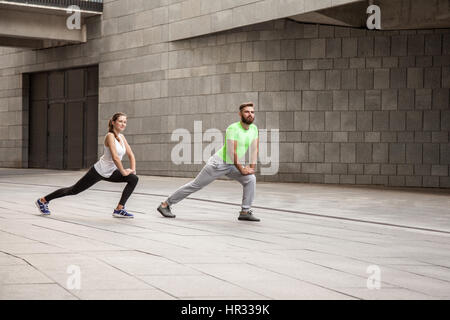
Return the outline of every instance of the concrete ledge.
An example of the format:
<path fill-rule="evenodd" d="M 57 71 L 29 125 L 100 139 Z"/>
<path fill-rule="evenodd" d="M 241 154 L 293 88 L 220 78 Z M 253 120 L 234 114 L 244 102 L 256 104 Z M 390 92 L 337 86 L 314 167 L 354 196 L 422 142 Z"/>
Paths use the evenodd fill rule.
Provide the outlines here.
<path fill-rule="evenodd" d="M 218 4 L 215 5 L 208 3 L 213 1 L 195 0 L 186 0 L 169 6 L 169 41 L 173 41 L 202 35 L 254 24 L 258 23 L 292 16 L 356 2 L 360 2 L 362 0 L 318 0 L 314 1 L 294 0 L 263 0 L 257 1 L 253 0 L 227 1 L 223 0 Z"/>
<path fill-rule="evenodd" d="M 28 12 L 20 10 L 12 10 L 2 8 L 0 11 L 0 39 L 4 39 L 0 43 L 1 46 L 8 46 L 8 45 L 24 47 L 40 47 L 45 46 L 43 40 L 60 41 L 64 41 L 70 43 L 85 43 L 87 39 L 86 27 L 81 20 L 81 29 L 68 30 L 66 23 L 68 15 L 59 15 L 37 12 Z"/>

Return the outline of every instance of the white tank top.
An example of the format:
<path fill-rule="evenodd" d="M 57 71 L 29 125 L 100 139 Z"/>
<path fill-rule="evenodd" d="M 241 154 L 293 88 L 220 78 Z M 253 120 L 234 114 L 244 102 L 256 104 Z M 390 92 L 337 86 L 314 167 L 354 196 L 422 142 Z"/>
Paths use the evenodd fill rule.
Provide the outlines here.
<path fill-rule="evenodd" d="M 118 169 L 113 160 L 111 153 L 110 148 L 104 145 L 104 153 L 102 156 L 94 165 L 95 170 L 102 176 L 106 178 L 110 177 L 114 171 Z M 116 151 L 119 158 L 122 159 L 126 152 L 126 149 L 123 143 L 123 136 L 119 135 L 121 142 L 114 138 Z"/>

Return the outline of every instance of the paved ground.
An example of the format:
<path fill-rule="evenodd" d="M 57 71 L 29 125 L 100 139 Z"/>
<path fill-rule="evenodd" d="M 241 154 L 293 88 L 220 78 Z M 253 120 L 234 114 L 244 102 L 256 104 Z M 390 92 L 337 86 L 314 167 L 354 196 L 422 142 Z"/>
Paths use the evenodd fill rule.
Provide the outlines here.
<path fill-rule="evenodd" d="M 165 219 L 154 210 L 162 199 L 189 179 L 141 176 L 140 182 L 127 207 L 135 216 L 135 220 L 112 219 L 112 207 L 116 205 L 123 185 L 102 182 L 80 195 L 57 200 L 51 203 L 52 216 L 40 217 L 33 203 L 35 199 L 61 186 L 72 185 L 84 172 L 64 172 L 41 170 L 22 170 L 0 169 L 0 299 L 290 299 L 450 299 L 450 190 L 410 190 L 298 184 L 258 183 L 255 212 L 263 220 L 259 223 L 241 222 L 236 219 L 241 195 L 241 187 L 233 181 L 217 181 L 174 207 L 177 219 Z M 380 289 L 368 289 L 375 286 L 380 278 Z"/>

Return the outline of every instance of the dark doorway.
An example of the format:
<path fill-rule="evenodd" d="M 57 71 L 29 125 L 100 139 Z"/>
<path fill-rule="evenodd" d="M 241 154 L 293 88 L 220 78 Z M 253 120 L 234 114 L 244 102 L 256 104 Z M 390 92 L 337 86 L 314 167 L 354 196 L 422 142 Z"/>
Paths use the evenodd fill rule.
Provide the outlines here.
<path fill-rule="evenodd" d="M 29 74 L 30 89 L 29 94 L 30 119 L 29 136 L 29 168 L 64 169 L 77 169 L 88 168 L 97 161 L 98 121 L 98 66 Z"/>

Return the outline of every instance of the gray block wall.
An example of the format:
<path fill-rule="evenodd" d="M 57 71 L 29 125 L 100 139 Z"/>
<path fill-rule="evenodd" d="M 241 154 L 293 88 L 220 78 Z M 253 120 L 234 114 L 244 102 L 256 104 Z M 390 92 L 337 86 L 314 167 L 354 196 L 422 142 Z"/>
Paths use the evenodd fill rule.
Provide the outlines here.
<path fill-rule="evenodd" d="M 27 167 L 28 111 L 24 110 L 22 73 L 94 64 L 98 63 L 100 75 L 99 110 L 99 153 L 108 118 L 116 111 L 125 111 L 129 117 L 126 135 L 136 155 L 139 174 L 194 177 L 203 164 L 174 164 L 171 160 L 171 150 L 178 143 L 170 141 L 173 130 L 184 128 L 190 131 L 194 142 L 194 121 L 202 121 L 202 132 L 215 127 L 223 132 L 229 124 L 238 120 L 236 109 L 240 102 L 251 100 L 256 103 L 256 123 L 260 129 L 280 129 L 280 161 L 278 175 L 258 176 L 259 181 L 275 181 L 449 188 L 450 145 L 449 140 L 450 114 L 450 29 L 398 31 L 378 31 L 297 23 L 289 20 L 278 20 L 200 37 L 172 42 L 168 42 L 170 13 L 167 7 L 177 1 L 106 1 L 102 18 L 91 18 L 88 28 L 89 43 L 37 51 L 0 48 L 0 167 Z"/>

